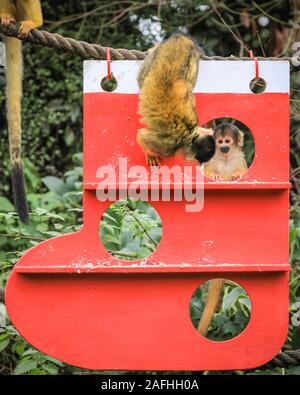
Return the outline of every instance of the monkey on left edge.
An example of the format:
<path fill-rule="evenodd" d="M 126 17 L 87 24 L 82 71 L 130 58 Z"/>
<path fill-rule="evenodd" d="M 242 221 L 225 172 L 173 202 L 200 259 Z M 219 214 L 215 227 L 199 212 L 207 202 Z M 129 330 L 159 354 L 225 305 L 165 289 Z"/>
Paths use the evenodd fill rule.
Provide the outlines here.
<path fill-rule="evenodd" d="M 23 223 L 27 223 L 29 218 L 28 206 L 26 196 L 25 183 L 21 155 L 21 110 L 23 65 L 22 64 L 22 44 L 20 40 L 10 37 L 5 37 L 6 61 L 6 84 L 7 116 L 9 138 L 10 156 L 12 167 L 12 183 L 13 187 L 14 203 L 20 219 Z M 40 27 L 43 23 L 43 19 L 40 0 L 0 0 L 0 21 L 4 26 L 14 22 L 20 23 L 19 33 L 19 37 L 23 38 L 27 36 L 31 29 Z"/>

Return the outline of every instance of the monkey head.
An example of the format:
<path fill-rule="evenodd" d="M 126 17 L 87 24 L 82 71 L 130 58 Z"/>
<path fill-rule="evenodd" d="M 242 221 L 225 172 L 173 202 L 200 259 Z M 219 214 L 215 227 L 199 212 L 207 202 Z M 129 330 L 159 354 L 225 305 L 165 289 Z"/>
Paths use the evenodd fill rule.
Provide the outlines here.
<path fill-rule="evenodd" d="M 205 128 L 197 127 L 195 132 L 197 133 L 194 138 L 193 136 L 191 149 L 192 149 L 193 156 L 198 162 L 203 163 L 208 161 L 214 156 L 216 148 L 215 140 L 213 136 L 213 130 Z"/>
<path fill-rule="evenodd" d="M 217 126 L 214 130 L 214 135 L 216 147 L 217 152 L 227 158 L 236 148 L 240 150 L 243 146 L 244 140 L 244 135 L 238 127 L 233 124 L 229 123 L 224 123 Z"/>

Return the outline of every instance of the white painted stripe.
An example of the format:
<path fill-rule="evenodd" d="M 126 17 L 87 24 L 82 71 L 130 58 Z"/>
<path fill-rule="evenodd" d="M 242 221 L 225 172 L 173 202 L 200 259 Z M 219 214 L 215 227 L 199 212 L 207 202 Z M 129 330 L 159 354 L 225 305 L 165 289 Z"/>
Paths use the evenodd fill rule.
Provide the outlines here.
<path fill-rule="evenodd" d="M 250 81 L 255 77 L 255 66 L 254 61 L 201 61 L 199 63 L 199 71 L 197 81 L 194 90 L 195 93 L 251 93 L 249 86 Z M 284 93 L 289 92 L 289 81 L 290 75 L 289 68 L 290 66 L 288 61 L 259 61 L 259 76 L 265 79 L 266 83 L 266 93 Z M 111 70 L 117 80 L 118 85 L 114 93 L 123 93 L 138 94 L 139 90 L 136 78 L 140 66 L 143 61 L 111 61 Z M 107 70 L 107 66 L 106 61 L 84 61 L 84 93 L 100 92 L 104 92 L 101 86 L 101 80 L 106 76 Z"/>

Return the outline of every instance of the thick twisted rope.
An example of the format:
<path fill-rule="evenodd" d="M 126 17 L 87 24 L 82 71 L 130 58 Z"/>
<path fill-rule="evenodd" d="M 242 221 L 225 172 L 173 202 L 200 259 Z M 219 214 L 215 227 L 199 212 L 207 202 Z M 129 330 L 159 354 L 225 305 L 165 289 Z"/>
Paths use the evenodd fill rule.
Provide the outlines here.
<path fill-rule="evenodd" d="M 64 37 L 58 34 L 52 33 L 45 31 L 33 29 L 24 41 L 50 48 L 71 54 L 77 55 L 84 59 L 106 60 L 106 47 L 96 44 L 92 44 L 84 41 L 80 41 L 70 38 Z M 110 48 L 111 56 L 111 60 L 140 60 L 144 59 L 147 53 L 137 50 L 119 49 Z M 291 62 L 291 71 L 296 71 L 300 70 L 300 55 L 292 57 L 258 57 L 258 60 L 267 60 L 272 61 L 285 60 Z M 18 37 L 18 25 L 12 23 L 8 26 L 0 25 L 0 33 L 13 37 Z M 246 61 L 253 60 L 248 57 L 238 57 L 232 56 L 228 57 L 214 56 L 209 56 L 202 54 L 200 59 L 207 60 L 232 60 L 230 61 L 241 60 Z"/>
<path fill-rule="evenodd" d="M 74 39 L 61 36 L 61 35 L 40 30 L 32 29 L 25 41 L 47 47 L 79 56 L 84 59 L 106 59 L 106 48 L 100 45 L 93 44 L 83 41 L 78 41 Z M 110 48 L 111 55 L 111 59 L 116 60 L 140 60 L 144 59 L 146 55 L 144 52 L 136 50 L 116 49 Z M 13 23 L 7 26 L 0 25 L 0 33 L 13 37 L 18 37 L 18 25 Z"/>
<path fill-rule="evenodd" d="M 271 369 L 277 367 L 284 368 L 289 367 L 296 366 L 300 365 L 300 349 L 296 350 L 289 350 L 282 352 L 275 356 L 272 360 L 262 367 L 262 368 Z"/>

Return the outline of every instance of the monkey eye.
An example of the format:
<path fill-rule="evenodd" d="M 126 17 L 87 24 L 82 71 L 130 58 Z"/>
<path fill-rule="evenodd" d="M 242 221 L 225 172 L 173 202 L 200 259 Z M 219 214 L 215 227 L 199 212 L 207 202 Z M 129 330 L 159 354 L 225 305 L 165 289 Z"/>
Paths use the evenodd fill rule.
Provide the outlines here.
<path fill-rule="evenodd" d="M 231 140 L 227 139 L 226 138 L 225 143 L 229 144 L 231 142 L 229 141 Z"/>
<path fill-rule="evenodd" d="M 223 140 L 221 139 L 220 138 L 217 142 L 218 144 L 222 144 Z"/>

